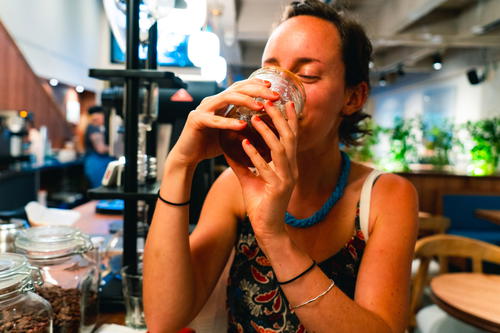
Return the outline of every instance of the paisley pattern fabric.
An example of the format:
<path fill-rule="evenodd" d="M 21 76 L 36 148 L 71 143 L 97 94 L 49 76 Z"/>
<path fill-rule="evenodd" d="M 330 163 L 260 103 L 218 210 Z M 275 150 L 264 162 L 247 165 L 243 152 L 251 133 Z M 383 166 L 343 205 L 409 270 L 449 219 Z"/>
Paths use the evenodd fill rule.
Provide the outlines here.
<path fill-rule="evenodd" d="M 236 245 L 234 258 L 229 275 L 227 291 L 228 327 L 228 332 L 256 332 L 263 333 L 286 332 L 306 333 L 304 326 L 300 324 L 298 317 L 289 310 L 289 306 L 284 294 L 276 282 L 275 276 L 269 261 L 261 250 L 258 245 L 250 222 L 248 218 L 238 224 L 238 239 Z M 335 281 L 337 287 L 352 299 L 354 298 L 355 286 L 359 266 L 365 247 L 365 241 L 359 225 L 359 208 L 358 208 L 355 221 L 355 232 L 351 239 L 335 254 L 318 265 L 326 275 Z"/>

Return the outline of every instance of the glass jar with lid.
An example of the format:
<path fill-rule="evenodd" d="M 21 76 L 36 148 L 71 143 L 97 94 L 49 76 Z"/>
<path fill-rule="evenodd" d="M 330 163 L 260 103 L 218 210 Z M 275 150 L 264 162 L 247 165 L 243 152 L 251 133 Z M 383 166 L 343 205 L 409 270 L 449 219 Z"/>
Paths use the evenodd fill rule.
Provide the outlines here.
<path fill-rule="evenodd" d="M 23 254 L 27 257 L 31 264 L 39 268 L 43 276 L 44 284 L 37 288 L 37 292 L 51 303 L 54 313 L 54 332 L 91 332 L 96 324 L 98 311 L 98 301 L 97 296 L 99 279 L 98 262 L 98 254 L 89 237 L 75 228 L 64 226 L 46 226 L 32 228 L 19 232 L 15 241 L 16 252 Z"/>
<path fill-rule="evenodd" d="M 52 332 L 53 318 L 53 314 L 51 306 L 47 300 L 34 293 L 35 285 L 41 285 L 43 282 L 39 269 L 30 266 L 28 260 L 22 255 L 11 253 L 2 253 L 0 256 L 0 332 L 21 332 L 44 333 Z"/>

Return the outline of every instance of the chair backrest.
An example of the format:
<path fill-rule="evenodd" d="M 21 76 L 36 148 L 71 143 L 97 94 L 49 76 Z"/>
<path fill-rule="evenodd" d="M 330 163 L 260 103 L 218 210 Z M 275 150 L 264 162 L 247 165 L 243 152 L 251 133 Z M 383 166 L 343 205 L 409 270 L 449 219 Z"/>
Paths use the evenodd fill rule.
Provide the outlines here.
<path fill-rule="evenodd" d="M 473 267 L 473 271 L 480 273 L 482 272 L 482 262 L 485 261 L 500 264 L 500 247 L 489 243 L 469 238 L 453 235 L 442 234 L 423 238 L 417 241 L 415 249 L 415 257 L 422 259 L 420 260 L 430 259 L 435 256 L 458 257 L 472 259 Z"/>
<path fill-rule="evenodd" d="M 415 248 L 415 258 L 420 259 L 420 266 L 413 280 L 410 309 L 410 325 L 415 324 L 415 316 L 416 312 L 420 306 L 423 290 L 427 280 L 427 274 L 430 260 L 435 257 L 451 257 L 468 258 L 472 260 L 472 268 L 474 272 L 481 273 L 483 270 L 483 261 L 500 264 L 500 247 L 492 244 L 477 240 L 464 237 L 446 234 L 440 234 L 422 238 L 417 241 Z"/>

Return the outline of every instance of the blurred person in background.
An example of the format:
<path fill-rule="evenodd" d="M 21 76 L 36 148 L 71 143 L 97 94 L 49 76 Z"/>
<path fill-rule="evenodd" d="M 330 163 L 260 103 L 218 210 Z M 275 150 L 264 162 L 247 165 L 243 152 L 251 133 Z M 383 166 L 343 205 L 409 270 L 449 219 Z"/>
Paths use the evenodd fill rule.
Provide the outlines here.
<path fill-rule="evenodd" d="M 101 106 L 93 106 L 88 109 L 89 122 L 85 131 L 84 140 L 85 147 L 84 168 L 85 174 L 90 184 L 90 188 L 94 188 L 100 186 L 108 163 L 114 160 L 113 158 L 108 155 L 109 151 L 109 148 L 105 141 L 104 110 Z"/>

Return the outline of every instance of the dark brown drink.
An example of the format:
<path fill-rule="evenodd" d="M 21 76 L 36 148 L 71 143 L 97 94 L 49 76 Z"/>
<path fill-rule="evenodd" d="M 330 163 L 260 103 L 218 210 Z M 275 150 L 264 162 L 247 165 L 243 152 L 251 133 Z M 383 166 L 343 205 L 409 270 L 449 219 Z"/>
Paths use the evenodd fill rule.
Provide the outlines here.
<path fill-rule="evenodd" d="M 226 155 L 237 162 L 248 167 L 253 167 L 253 164 L 243 149 L 242 142 L 245 138 L 249 140 L 252 145 L 257 149 L 259 153 L 265 160 L 267 162 L 271 162 L 271 155 L 270 150 L 264 140 L 251 123 L 251 117 L 256 114 L 267 124 L 275 134 L 279 137 L 278 133 L 268 114 L 263 111 L 253 111 L 243 107 L 232 107 L 231 111 L 226 112 L 226 110 L 216 112 L 216 115 L 218 115 L 247 121 L 247 125 L 244 129 L 239 131 L 227 130 L 221 130 L 219 136 L 219 140 L 221 147 Z"/>
<path fill-rule="evenodd" d="M 241 131 L 220 130 L 219 140 L 221 147 L 226 155 L 237 162 L 248 167 L 254 167 L 250 159 L 246 154 L 242 146 L 242 142 L 246 137 L 267 163 L 272 160 L 270 150 L 261 136 L 254 128 L 251 123 L 251 119 L 253 115 L 258 115 L 271 129 L 279 138 L 278 133 L 268 114 L 264 110 L 254 111 L 242 106 L 231 105 L 226 109 L 221 110 L 215 113 L 217 115 L 246 121 L 248 125 Z M 293 73 L 285 69 L 274 66 L 260 68 L 253 73 L 249 78 L 256 78 L 267 81 L 271 83 L 270 89 L 279 94 L 279 99 L 272 102 L 274 107 L 278 108 L 286 119 L 286 102 L 293 102 L 299 119 L 305 102 L 305 89 L 300 79 Z M 264 103 L 267 101 L 261 98 L 256 98 L 257 101 Z"/>

